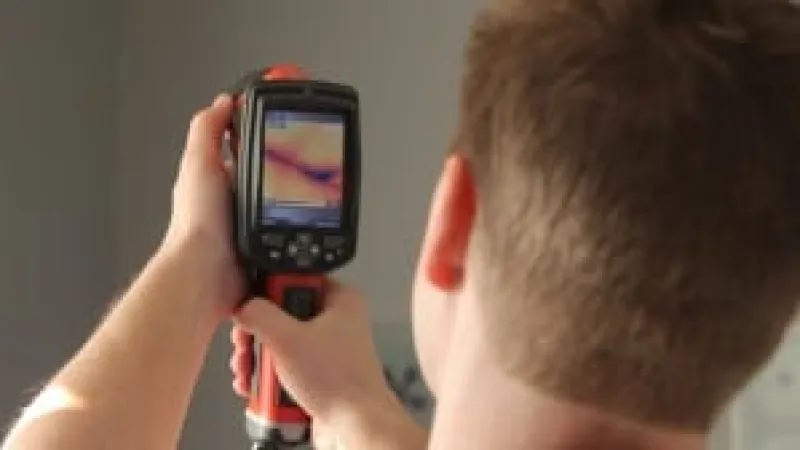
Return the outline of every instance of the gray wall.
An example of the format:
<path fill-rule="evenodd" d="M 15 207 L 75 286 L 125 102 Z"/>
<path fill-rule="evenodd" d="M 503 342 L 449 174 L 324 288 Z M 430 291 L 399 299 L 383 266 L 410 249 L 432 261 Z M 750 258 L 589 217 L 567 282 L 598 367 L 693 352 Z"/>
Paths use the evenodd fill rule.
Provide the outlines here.
<path fill-rule="evenodd" d="M 0 420 L 7 419 L 21 399 L 18 392 L 49 375 L 84 339 L 112 294 L 132 277 L 158 243 L 168 217 L 170 190 L 190 114 L 213 98 L 215 92 L 254 66 L 286 61 L 299 63 L 320 76 L 358 85 L 363 97 L 364 178 L 362 246 L 357 261 L 342 274 L 360 284 L 370 299 L 383 350 L 392 361 L 413 360 L 406 329 L 409 287 L 430 193 L 455 121 L 456 87 L 463 37 L 479 0 L 430 1 L 306 0 L 197 1 L 0 0 L 0 133 L 4 145 L 0 155 L 0 208 L 5 212 L 0 227 Z M 245 448 L 240 403 L 231 395 L 227 364 L 228 348 L 223 329 L 215 343 L 197 392 L 181 449 Z M 757 436 L 778 435 L 780 423 L 800 423 L 788 414 L 800 410 L 792 399 L 800 384 L 787 383 L 800 372 L 792 363 L 800 360 L 800 350 L 788 349 L 747 398 L 759 400 L 739 405 L 738 450 L 799 448 L 797 440 L 779 448 L 746 438 L 755 429 Z M 47 111 L 40 111 L 34 102 L 50 96 L 58 101 Z M 42 112 L 51 119 L 48 130 L 37 131 Z M 753 428 L 749 413 L 771 418 Z M 727 448 L 723 424 L 715 448 Z"/>
<path fill-rule="evenodd" d="M 110 268 L 112 235 L 111 223 L 113 138 L 114 132 L 116 55 L 119 49 L 116 37 L 117 6 L 105 0 L 72 0 L 68 2 L 40 0 L 1 0 L 0 5 L 0 183 L 0 381 L 0 421 L 7 423 L 21 402 L 22 391 L 46 380 L 83 340 L 104 309 L 112 289 Z"/>

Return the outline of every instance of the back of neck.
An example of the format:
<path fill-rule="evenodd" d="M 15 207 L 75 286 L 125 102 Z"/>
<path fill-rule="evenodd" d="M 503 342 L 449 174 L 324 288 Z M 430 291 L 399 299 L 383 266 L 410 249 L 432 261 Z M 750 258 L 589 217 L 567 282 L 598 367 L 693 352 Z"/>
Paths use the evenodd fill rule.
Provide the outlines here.
<path fill-rule="evenodd" d="M 490 448 L 516 450 L 702 450 L 706 447 L 704 436 L 697 434 L 686 434 L 652 429 L 621 420 L 603 413 L 563 402 L 533 390 L 500 372 L 480 349 L 484 347 L 473 327 L 466 333 L 455 331 L 453 342 L 460 343 L 448 355 L 437 393 L 437 410 L 429 450 L 485 450 Z"/>

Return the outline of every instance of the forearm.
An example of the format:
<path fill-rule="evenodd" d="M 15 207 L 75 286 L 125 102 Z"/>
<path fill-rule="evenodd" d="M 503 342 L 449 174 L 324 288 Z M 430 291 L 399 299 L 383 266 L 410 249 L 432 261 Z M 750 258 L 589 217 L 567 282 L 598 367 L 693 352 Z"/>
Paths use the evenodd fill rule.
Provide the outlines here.
<path fill-rule="evenodd" d="M 358 407 L 336 417 L 332 423 L 344 448 L 355 450 L 367 449 L 372 450 L 422 450 L 428 448 L 428 432 L 415 421 L 391 392 L 387 389 L 386 395 L 366 399 Z"/>
<path fill-rule="evenodd" d="M 199 300 L 206 296 L 217 295 L 213 277 L 202 276 L 213 268 L 199 266 L 209 263 L 200 257 L 177 249 L 162 251 L 149 263 L 139 278 L 84 347 L 58 374 L 28 409 L 7 442 L 5 449 L 45 450 L 55 448 L 65 450 L 120 449 L 175 449 L 193 389 L 218 320 L 211 307 L 214 302 Z"/>

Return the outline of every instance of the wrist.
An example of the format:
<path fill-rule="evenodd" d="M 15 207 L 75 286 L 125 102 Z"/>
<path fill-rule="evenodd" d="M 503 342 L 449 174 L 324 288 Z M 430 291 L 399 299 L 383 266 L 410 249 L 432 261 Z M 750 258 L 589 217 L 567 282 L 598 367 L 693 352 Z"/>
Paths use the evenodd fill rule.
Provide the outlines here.
<path fill-rule="evenodd" d="M 233 253 L 230 242 L 223 242 L 211 232 L 201 229 L 194 229 L 190 230 L 171 225 L 164 237 L 156 253 L 157 257 L 161 256 L 184 261 L 184 263 L 193 262 L 192 269 L 207 275 L 219 274 L 229 265 L 233 264 Z"/>
<path fill-rule="evenodd" d="M 346 407 L 339 408 L 326 423 L 330 425 L 347 448 L 355 448 L 368 447 L 377 450 L 406 450 L 427 448 L 427 432 L 414 420 L 391 390 L 387 389 L 383 392 L 365 396 Z"/>
<path fill-rule="evenodd" d="M 175 278 L 191 285 L 195 295 L 191 299 L 198 308 L 205 309 L 218 321 L 225 320 L 242 297 L 244 284 L 238 266 L 231 250 L 214 244 L 201 234 L 176 234 L 167 235 L 153 258 L 152 264 L 171 272 Z"/>

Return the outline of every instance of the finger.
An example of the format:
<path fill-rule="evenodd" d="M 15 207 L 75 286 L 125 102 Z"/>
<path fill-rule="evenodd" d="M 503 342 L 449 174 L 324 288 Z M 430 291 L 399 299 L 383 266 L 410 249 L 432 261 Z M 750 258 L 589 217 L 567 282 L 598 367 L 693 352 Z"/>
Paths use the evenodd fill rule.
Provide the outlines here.
<path fill-rule="evenodd" d="M 348 289 L 345 285 L 334 278 L 325 278 L 325 290 L 327 295 L 335 296 L 338 297 L 348 290 Z"/>
<path fill-rule="evenodd" d="M 232 386 L 237 395 L 244 396 L 248 395 L 250 388 L 250 383 L 253 370 L 253 352 L 245 346 L 245 350 L 236 349 L 231 356 L 229 362 L 229 368 L 233 376 Z"/>
<path fill-rule="evenodd" d="M 248 397 L 250 393 L 251 389 L 250 376 L 234 376 L 231 385 L 232 388 L 236 394 L 242 397 Z"/>
<path fill-rule="evenodd" d="M 253 336 L 240 327 L 234 326 L 231 330 L 230 340 L 233 345 L 233 350 L 229 366 L 233 374 L 237 376 L 249 375 L 252 370 L 252 360 L 254 353 L 252 348 L 254 341 Z"/>
<path fill-rule="evenodd" d="M 273 352 L 277 353 L 281 352 L 283 346 L 290 342 L 301 324 L 295 319 L 287 314 L 272 302 L 264 299 L 256 298 L 244 305 L 233 317 L 237 325 L 255 335 L 262 341 L 270 345 Z"/>
<path fill-rule="evenodd" d="M 334 450 L 337 448 L 336 443 L 336 439 L 329 429 L 320 424 L 320 423 L 316 421 L 312 423 L 312 445 L 315 450 Z"/>
<path fill-rule="evenodd" d="M 252 373 L 252 358 L 244 358 L 241 353 L 235 353 L 230 356 L 229 362 L 229 369 L 234 378 L 248 378 Z"/>
<path fill-rule="evenodd" d="M 249 378 L 240 378 L 238 377 L 233 380 L 232 384 L 232 388 L 236 395 L 241 396 L 239 397 L 245 398 L 249 397 L 250 393 Z"/>
<path fill-rule="evenodd" d="M 325 309 L 333 311 L 336 310 L 344 310 L 348 311 L 359 310 L 365 306 L 361 294 L 351 287 L 332 278 L 327 278 L 325 285 Z"/>
<path fill-rule="evenodd" d="M 249 347 L 238 347 L 233 351 L 229 360 L 229 369 L 234 376 L 241 376 L 245 377 L 250 375 L 252 372 L 253 360 L 254 352 Z"/>
<path fill-rule="evenodd" d="M 255 354 L 252 350 L 252 347 L 246 347 L 243 351 L 235 352 L 232 356 L 233 370 L 235 375 L 240 376 L 248 377 L 252 374 L 253 368 L 253 359 Z"/>
<path fill-rule="evenodd" d="M 224 163 L 225 169 L 231 184 L 231 186 L 236 186 L 237 178 L 236 162 L 231 159 L 226 159 Z"/>
<path fill-rule="evenodd" d="M 231 342 L 234 346 L 238 347 L 243 346 L 248 346 L 252 344 L 252 335 L 242 328 L 237 326 L 233 326 L 231 330 L 230 337 Z"/>
<path fill-rule="evenodd" d="M 218 97 L 211 106 L 196 113 L 191 122 L 188 134 L 184 158 L 188 161 L 201 162 L 210 161 L 209 157 L 218 157 L 221 148 L 224 135 L 232 116 L 232 100 L 230 96 L 223 94 Z"/>

